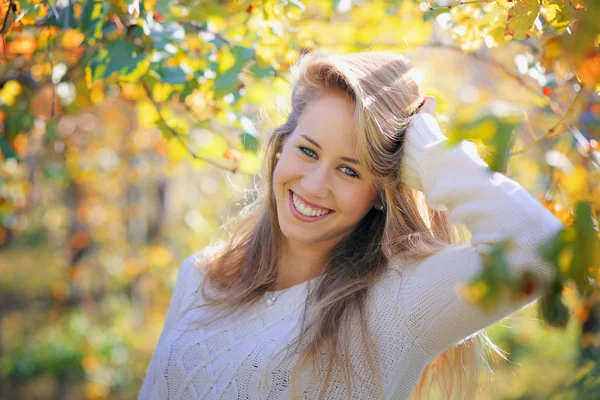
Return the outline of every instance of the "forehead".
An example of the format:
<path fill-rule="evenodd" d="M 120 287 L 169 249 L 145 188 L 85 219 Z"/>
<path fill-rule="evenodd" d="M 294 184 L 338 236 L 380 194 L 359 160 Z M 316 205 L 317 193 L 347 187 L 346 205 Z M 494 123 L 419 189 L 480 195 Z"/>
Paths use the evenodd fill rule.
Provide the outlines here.
<path fill-rule="evenodd" d="M 306 135 L 317 141 L 322 146 L 326 146 L 329 148 L 338 148 L 352 154 L 345 155 L 352 155 L 355 150 L 356 139 L 354 128 L 354 103 L 343 95 L 335 92 L 327 92 L 323 96 L 310 102 L 301 115 L 298 120 L 298 125 L 295 131 L 295 136 L 298 137 L 302 134 Z"/>

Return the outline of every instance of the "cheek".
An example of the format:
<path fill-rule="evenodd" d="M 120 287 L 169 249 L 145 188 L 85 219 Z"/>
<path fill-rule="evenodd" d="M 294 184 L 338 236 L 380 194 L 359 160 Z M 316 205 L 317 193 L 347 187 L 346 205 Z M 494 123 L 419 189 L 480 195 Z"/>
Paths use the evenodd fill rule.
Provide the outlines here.
<path fill-rule="evenodd" d="M 281 192 L 283 185 L 288 184 L 290 180 L 294 179 L 293 166 L 291 166 L 289 162 L 286 161 L 285 163 L 278 163 L 275 168 L 273 176 L 273 183 L 274 189 L 277 193 Z"/>
<path fill-rule="evenodd" d="M 347 188 L 340 190 L 341 196 L 338 196 L 338 201 L 339 207 L 347 213 L 362 215 L 366 213 L 373 205 L 375 198 L 375 194 L 368 188 L 363 187 L 361 188 Z"/>
<path fill-rule="evenodd" d="M 301 162 L 299 164 L 299 159 L 293 155 L 287 154 L 284 153 L 279 161 L 275 167 L 273 179 L 275 184 L 286 184 L 290 181 L 298 177 L 302 168 Z"/>

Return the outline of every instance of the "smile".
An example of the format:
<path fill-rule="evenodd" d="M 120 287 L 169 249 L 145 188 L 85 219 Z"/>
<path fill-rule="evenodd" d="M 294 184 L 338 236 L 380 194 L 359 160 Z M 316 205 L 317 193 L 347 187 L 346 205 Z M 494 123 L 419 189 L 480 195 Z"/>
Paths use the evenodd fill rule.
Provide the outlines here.
<path fill-rule="evenodd" d="M 306 201 L 300 197 L 290 190 L 289 193 L 289 203 L 290 209 L 293 215 L 298 219 L 304 222 L 315 222 L 325 218 L 334 212 L 333 210 L 312 205 L 308 205 Z"/>

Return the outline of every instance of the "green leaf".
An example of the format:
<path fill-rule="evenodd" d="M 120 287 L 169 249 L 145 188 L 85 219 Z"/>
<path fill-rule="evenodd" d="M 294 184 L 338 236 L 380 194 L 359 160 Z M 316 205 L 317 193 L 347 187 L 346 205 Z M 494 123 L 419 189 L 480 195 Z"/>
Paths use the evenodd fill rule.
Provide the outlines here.
<path fill-rule="evenodd" d="M 179 99 L 182 103 L 183 102 L 187 96 L 193 93 L 193 91 L 199 87 L 198 81 L 194 78 L 193 78 L 186 81 L 183 89 L 180 93 Z"/>
<path fill-rule="evenodd" d="M 184 84 L 188 81 L 187 74 L 179 67 L 160 67 L 157 71 L 161 78 L 164 83 L 174 84 Z"/>
<path fill-rule="evenodd" d="M 4 135 L 10 139 L 11 139 L 23 132 L 27 132 L 34 126 L 34 119 L 29 108 L 29 99 L 24 96 L 20 96 L 12 107 L 7 107 L 5 111 L 6 112 L 4 130 Z"/>
<path fill-rule="evenodd" d="M 150 36 L 154 44 L 154 50 L 167 51 L 166 47 L 170 44 L 177 46 L 185 39 L 185 30 L 181 25 L 175 22 L 171 22 L 167 24 L 161 24 L 154 20 L 146 21 L 150 30 Z"/>
<path fill-rule="evenodd" d="M 134 45 L 122 39 L 117 39 L 105 45 L 105 48 L 108 52 L 108 62 L 106 67 L 105 76 L 109 77 L 114 73 L 122 73 L 129 70 L 133 70 L 139 61 L 139 57 L 136 53 L 136 50 Z"/>
<path fill-rule="evenodd" d="M 254 63 L 249 69 L 249 70 L 255 77 L 260 78 L 265 78 L 274 76 L 276 74 L 277 70 L 271 66 L 262 67 L 257 64 L 259 63 Z"/>
<path fill-rule="evenodd" d="M 0 150 L 5 160 L 11 159 L 15 159 L 16 161 L 20 161 L 18 155 L 13 149 L 8 142 L 4 136 L 0 136 Z"/>
<path fill-rule="evenodd" d="M 590 267 L 600 265 L 600 249 L 598 245 L 598 228 L 592 212 L 591 203 L 582 201 L 575 204 L 575 219 L 574 224 L 576 236 L 573 242 L 573 256 L 572 265 L 570 269 L 570 276 L 574 281 L 580 293 L 584 295 L 589 295 L 592 288 L 590 284 Z"/>
<path fill-rule="evenodd" d="M 494 152 L 488 161 L 491 170 L 503 173 L 505 173 L 512 143 L 513 133 L 515 129 L 520 123 L 517 119 L 511 118 L 496 119 L 497 128 L 495 134 L 492 138 L 492 144 L 494 148 Z"/>
<path fill-rule="evenodd" d="M 448 9 L 442 8 L 437 8 L 433 10 L 427 10 L 423 13 L 422 20 L 426 22 L 436 18 L 439 15 L 448 12 Z"/>
<path fill-rule="evenodd" d="M 255 56 L 255 50 L 250 48 L 239 46 L 235 46 L 231 52 L 235 58 L 235 64 L 222 74 L 217 75 L 214 81 L 215 97 L 221 97 L 235 90 L 239 82 L 238 75 L 246 64 Z M 211 69 L 217 72 L 217 63 L 212 63 Z"/>
<path fill-rule="evenodd" d="M 453 129 L 457 134 L 450 136 L 454 136 L 453 140 L 470 140 L 483 143 L 491 150 L 490 154 L 484 157 L 485 162 L 489 165 L 491 171 L 505 172 L 512 144 L 513 132 L 521 123 L 520 117 L 509 116 L 500 118 L 493 114 L 484 114 L 483 116 L 469 121 L 457 124 Z"/>
<path fill-rule="evenodd" d="M 53 1 L 54 7 L 47 11 L 47 17 L 42 21 L 43 25 L 50 26 L 54 26 L 65 30 L 70 29 L 74 29 L 78 28 L 78 23 L 74 15 L 74 7 L 75 2 L 68 2 L 67 4 L 63 3 L 65 5 L 57 5 Z M 52 11 L 55 10 L 56 12 Z"/>
<path fill-rule="evenodd" d="M 46 124 L 46 136 L 50 142 L 55 142 L 58 138 L 58 134 L 57 130 L 59 119 L 54 116 L 49 119 Z"/>
<path fill-rule="evenodd" d="M 480 304 L 485 308 L 493 307 L 500 298 L 505 288 L 512 288 L 514 282 L 506 252 L 511 240 L 505 240 L 493 246 L 492 252 L 481 256 L 483 265 L 480 271 L 469 284 L 475 286 L 482 283 L 486 288 L 484 296 L 479 300 Z"/>
<path fill-rule="evenodd" d="M 110 7 L 110 3 L 109 2 L 94 0 L 87 0 L 84 5 L 79 20 L 80 29 L 82 33 L 91 34 L 91 36 L 97 39 L 102 38 L 103 34 L 102 28 Z"/>
<path fill-rule="evenodd" d="M 259 148 L 260 143 L 256 136 L 247 132 L 243 132 L 240 136 L 240 138 L 242 145 L 244 149 L 255 154 L 256 154 Z"/>
<path fill-rule="evenodd" d="M 150 54 L 140 54 L 136 53 L 134 45 L 122 39 L 117 39 L 106 44 L 105 48 L 99 52 L 91 59 L 90 66 L 92 73 L 92 83 L 97 80 L 110 77 L 114 73 L 118 74 L 119 79 L 123 81 L 134 81 L 141 76 L 146 73 L 150 64 L 149 62 Z"/>
<path fill-rule="evenodd" d="M 556 279 L 550 292 L 543 296 L 540 301 L 540 306 L 539 310 L 540 316 L 548 325 L 555 327 L 565 327 L 569 320 L 569 310 L 562 300 L 562 285 L 559 279 Z"/>
<path fill-rule="evenodd" d="M 540 254 L 544 260 L 548 262 L 554 266 L 557 274 L 561 274 L 561 270 L 559 266 L 559 255 L 569 244 L 565 238 L 568 228 L 563 228 L 554 235 L 549 239 L 544 242 L 540 247 Z M 566 277 L 562 277 L 561 279 L 566 280 Z"/>

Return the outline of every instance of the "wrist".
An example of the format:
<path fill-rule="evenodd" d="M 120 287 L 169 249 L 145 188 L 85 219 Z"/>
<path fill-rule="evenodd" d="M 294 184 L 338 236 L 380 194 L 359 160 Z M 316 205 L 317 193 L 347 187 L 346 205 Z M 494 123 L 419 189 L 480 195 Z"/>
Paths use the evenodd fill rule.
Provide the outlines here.
<path fill-rule="evenodd" d="M 438 143 L 448 140 L 448 138 L 443 134 L 437 121 L 433 115 L 428 113 L 419 113 L 414 116 L 409 125 L 409 129 L 412 129 L 419 134 L 411 135 L 411 139 L 415 140 L 415 144 L 420 145 L 426 148 L 430 147 Z"/>
<path fill-rule="evenodd" d="M 422 177 L 423 167 L 422 163 L 424 155 L 428 150 L 443 142 L 449 140 L 442 132 L 434 116 L 427 113 L 419 113 L 414 116 L 410 122 L 405 134 L 406 138 L 404 143 L 403 162 L 403 171 L 402 175 L 403 183 L 408 187 L 412 189 L 423 190 Z"/>

